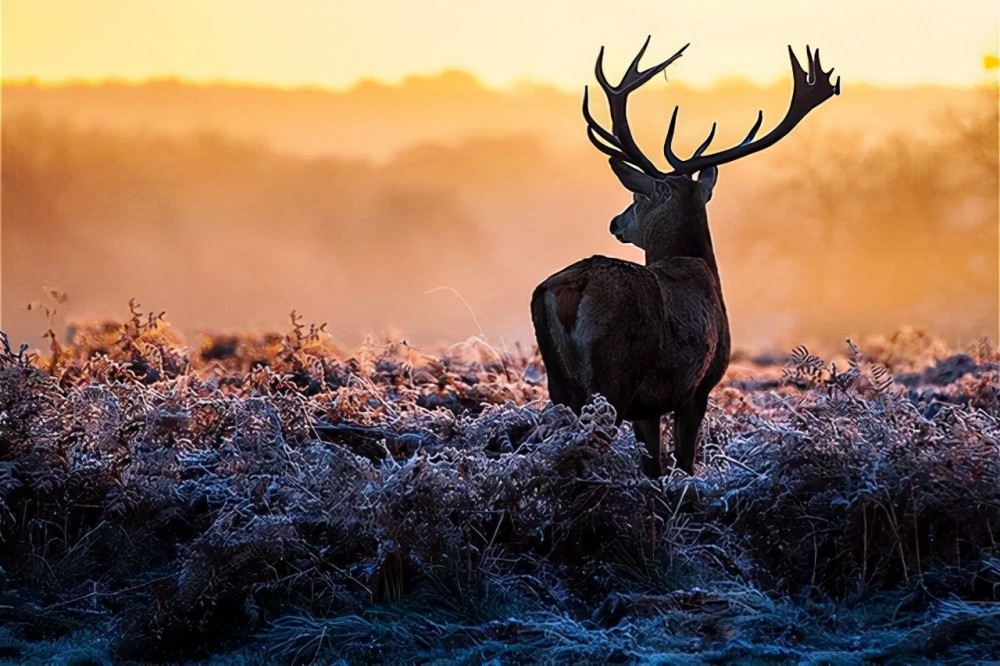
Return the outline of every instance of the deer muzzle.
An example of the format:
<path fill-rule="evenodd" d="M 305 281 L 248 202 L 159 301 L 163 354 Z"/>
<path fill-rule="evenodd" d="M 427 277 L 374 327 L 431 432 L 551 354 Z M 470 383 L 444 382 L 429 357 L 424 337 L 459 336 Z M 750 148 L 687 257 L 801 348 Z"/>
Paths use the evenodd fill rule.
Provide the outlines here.
<path fill-rule="evenodd" d="M 628 207 L 621 213 L 613 218 L 610 225 L 610 233 L 616 237 L 621 243 L 629 243 L 633 241 L 634 231 L 637 225 L 634 205 Z"/>

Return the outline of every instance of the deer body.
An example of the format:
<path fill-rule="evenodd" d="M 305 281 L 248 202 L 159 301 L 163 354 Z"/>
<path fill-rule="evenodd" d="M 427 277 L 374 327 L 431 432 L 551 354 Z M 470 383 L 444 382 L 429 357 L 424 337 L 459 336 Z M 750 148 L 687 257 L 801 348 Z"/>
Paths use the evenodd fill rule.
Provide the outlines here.
<path fill-rule="evenodd" d="M 531 303 L 532 318 L 546 370 L 551 399 L 578 412 L 593 393 L 601 393 L 616 410 L 619 422 L 625 418 L 633 423 L 637 438 L 645 444 L 648 454 L 644 468 L 649 476 L 661 474 L 660 417 L 674 411 L 675 460 L 682 469 L 692 468 L 697 435 L 711 389 L 720 381 L 729 363 L 730 345 L 729 326 L 703 204 L 697 209 L 699 181 L 678 178 L 673 185 L 677 199 L 694 205 L 678 212 L 675 205 L 662 213 L 681 216 L 687 226 L 659 225 L 666 233 L 654 235 L 646 252 L 646 265 L 600 256 L 582 260 L 549 277 L 536 288 Z"/>
<path fill-rule="evenodd" d="M 775 130 L 753 142 L 763 116 L 740 146 L 704 156 L 715 129 L 689 160 L 680 160 L 670 148 L 678 110 L 671 119 L 663 152 L 675 171 L 662 173 L 644 156 L 632 138 L 625 113 L 627 95 L 683 54 L 684 48 L 665 62 L 642 72 L 638 66 L 645 44 L 618 85 L 612 87 L 604 77 L 601 51 L 595 73 L 608 98 L 613 130 L 605 130 L 591 117 L 585 92 L 583 110 L 592 143 L 609 157 L 614 174 L 634 196 L 633 203 L 612 220 L 610 230 L 621 242 L 634 244 L 645 251 L 645 265 L 598 255 L 578 262 L 545 279 L 532 294 L 531 311 L 538 344 L 547 371 L 550 399 L 578 412 L 594 393 L 602 394 L 616 410 L 618 421 L 631 420 L 637 440 L 644 443 L 649 455 L 644 460 L 644 471 L 651 476 L 661 476 L 660 417 L 674 411 L 674 456 L 678 468 L 693 474 L 698 434 L 712 388 L 722 379 L 730 359 L 730 332 L 706 211 L 718 175 L 717 166 L 774 144 L 814 107 L 840 91 L 810 51 L 808 76 L 792 53 L 794 92 L 788 114 Z"/>

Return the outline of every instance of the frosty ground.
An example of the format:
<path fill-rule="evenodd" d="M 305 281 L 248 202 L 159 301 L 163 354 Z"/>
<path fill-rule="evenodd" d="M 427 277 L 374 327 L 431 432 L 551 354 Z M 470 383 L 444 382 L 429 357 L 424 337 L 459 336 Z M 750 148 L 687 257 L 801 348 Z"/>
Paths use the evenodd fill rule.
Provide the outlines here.
<path fill-rule="evenodd" d="M 294 325 L 286 335 L 206 337 L 185 347 L 162 318 L 135 311 L 127 322 L 81 326 L 42 356 L 4 346 L 0 368 L 0 660 L 76 664 L 151 660 L 262 663 L 863 663 L 963 662 L 1000 656 L 1000 372 L 996 350 L 984 341 L 956 351 L 912 330 L 844 349 L 837 359 L 821 359 L 801 347 L 786 357 L 735 357 L 728 376 L 714 393 L 703 428 L 698 473 L 647 480 L 632 432 L 599 397 L 578 416 L 548 402 L 540 359 L 531 349 L 500 350 L 476 339 L 430 354 L 396 342 L 339 350 L 321 328 Z"/>

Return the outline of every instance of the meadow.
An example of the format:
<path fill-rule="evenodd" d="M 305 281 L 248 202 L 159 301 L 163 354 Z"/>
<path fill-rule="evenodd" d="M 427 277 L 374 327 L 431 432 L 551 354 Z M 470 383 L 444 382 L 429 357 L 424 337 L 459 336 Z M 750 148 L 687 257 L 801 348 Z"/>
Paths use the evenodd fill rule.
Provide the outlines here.
<path fill-rule="evenodd" d="M 1000 393 L 996 88 L 880 87 L 845 82 L 843 93 L 773 149 L 724 167 L 708 212 L 737 353 L 709 405 L 696 474 L 647 479 L 632 430 L 598 397 L 579 416 L 549 403 L 544 369 L 533 343 L 527 302 L 536 283 L 571 262 L 596 253 L 642 260 L 608 234 L 608 222 L 630 200 L 586 139 L 578 95 L 535 84 L 493 90 L 463 71 L 449 71 L 388 84 L 367 79 L 346 90 L 156 81 L 46 84 L 4 80 L 2 159 L 2 346 L 0 350 L 0 661 L 81 665 L 119 662 L 308 663 L 961 663 L 1000 657 Z M 786 109 L 788 86 L 724 81 L 704 90 L 656 80 L 633 101 L 631 121 L 642 146 L 661 145 L 671 105 L 680 103 L 679 150 L 692 150 L 718 120 L 720 146 L 740 140 L 760 107 L 769 128 Z"/>
<path fill-rule="evenodd" d="M 710 402 L 696 474 L 646 479 L 630 427 L 615 428 L 613 409 L 597 397 L 578 416 L 548 402 L 543 368 L 533 348 L 498 348 L 479 338 L 428 352 L 399 341 L 338 348 L 324 326 L 306 325 L 294 312 L 287 333 L 207 336 L 185 343 L 160 314 L 132 305 L 126 321 L 78 324 L 67 341 L 51 335 L 44 355 L 4 343 L 0 364 L 0 659 L 83 665 L 143 659 L 232 663 L 963 663 L 1000 655 L 1000 356 L 987 340 L 956 350 L 914 329 L 845 345 L 835 357 L 819 358 L 803 346 L 779 357 L 738 354 Z"/>

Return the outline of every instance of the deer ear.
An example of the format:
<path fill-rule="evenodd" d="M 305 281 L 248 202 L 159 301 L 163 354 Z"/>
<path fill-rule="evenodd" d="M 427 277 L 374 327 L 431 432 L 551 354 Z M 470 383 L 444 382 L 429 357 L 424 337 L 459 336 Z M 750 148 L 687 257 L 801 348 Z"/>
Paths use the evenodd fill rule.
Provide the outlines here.
<path fill-rule="evenodd" d="M 718 169 L 715 165 L 702 170 L 698 174 L 697 181 L 700 193 L 706 204 L 712 198 L 712 192 L 717 180 Z"/>
<path fill-rule="evenodd" d="M 613 171 L 625 188 L 634 193 L 641 193 L 651 198 L 655 192 L 655 179 L 639 170 L 627 165 L 621 160 L 614 158 L 610 158 L 609 162 Z"/>

